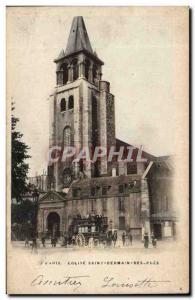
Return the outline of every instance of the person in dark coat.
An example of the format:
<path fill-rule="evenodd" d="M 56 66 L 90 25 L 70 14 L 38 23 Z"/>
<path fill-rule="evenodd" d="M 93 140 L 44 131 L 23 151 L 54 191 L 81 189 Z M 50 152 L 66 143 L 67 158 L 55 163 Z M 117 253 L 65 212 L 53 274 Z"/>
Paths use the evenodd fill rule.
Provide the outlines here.
<path fill-rule="evenodd" d="M 126 235 L 125 237 L 125 232 L 123 232 L 122 237 L 123 248 L 125 245 L 125 241 Z"/>
<path fill-rule="evenodd" d="M 107 246 L 110 247 L 111 247 L 112 241 L 112 233 L 110 230 L 107 234 L 107 241 L 106 239 L 107 243 Z"/>
<path fill-rule="evenodd" d="M 129 232 L 129 240 L 131 246 L 132 244 L 132 242 L 133 238 L 131 232 Z"/>
<path fill-rule="evenodd" d="M 113 243 L 114 247 L 115 247 L 117 239 L 117 231 L 115 231 L 112 236 Z"/>
<path fill-rule="evenodd" d="M 149 242 L 149 240 L 148 233 L 145 233 L 144 238 L 144 247 L 147 248 L 148 248 Z"/>
<path fill-rule="evenodd" d="M 33 252 L 37 252 L 37 242 L 36 237 L 33 237 L 32 240 L 32 252 L 35 251 Z"/>
<path fill-rule="evenodd" d="M 42 245 L 45 249 L 45 237 L 43 236 L 41 240 L 42 244 Z"/>
<path fill-rule="evenodd" d="M 51 240 L 51 246 L 54 247 L 54 237 L 52 235 Z"/>
<path fill-rule="evenodd" d="M 68 237 L 66 233 L 64 236 L 63 246 L 67 247 L 68 243 Z"/>

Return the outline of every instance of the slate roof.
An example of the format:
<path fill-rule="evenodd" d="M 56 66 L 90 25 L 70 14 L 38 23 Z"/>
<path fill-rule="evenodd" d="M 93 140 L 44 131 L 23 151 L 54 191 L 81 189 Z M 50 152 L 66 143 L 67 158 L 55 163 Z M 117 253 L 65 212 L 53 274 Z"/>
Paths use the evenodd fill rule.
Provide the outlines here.
<path fill-rule="evenodd" d="M 124 146 L 124 149 L 127 149 L 128 146 L 136 148 L 133 150 L 132 157 L 133 161 L 135 162 L 137 158 L 138 151 L 139 149 L 130 144 L 127 143 L 117 138 L 116 139 L 116 150 L 120 150 L 119 149 L 120 146 Z M 155 156 L 144 151 L 142 151 L 142 158 L 144 158 L 150 161 L 153 161 L 157 159 L 157 157 L 155 157 Z"/>
<path fill-rule="evenodd" d="M 106 177 L 101 177 L 91 178 L 81 179 L 73 182 L 69 191 L 67 195 L 67 198 L 72 198 L 72 190 L 75 189 L 79 189 L 81 193 L 80 194 L 80 198 L 89 198 L 98 198 L 103 196 L 104 198 L 107 197 L 114 197 L 119 195 L 119 188 L 118 190 L 119 185 L 123 185 L 124 187 L 124 191 L 122 195 L 127 196 L 131 193 L 140 193 L 141 176 L 136 174 L 134 175 L 123 175 L 114 177 L 110 176 Z M 93 197 L 90 193 L 92 187 L 96 188 L 96 192 L 94 196 Z M 102 189 L 103 187 L 107 187 L 107 192 L 105 196 L 102 195 Z M 136 186 L 129 186 L 135 182 L 136 182 Z"/>
<path fill-rule="evenodd" d="M 62 59 L 69 56 L 79 52 L 81 51 L 85 52 L 94 59 L 101 64 L 104 64 L 98 57 L 96 52 L 93 51 L 88 35 L 83 18 L 82 16 L 76 16 L 75 18 L 74 16 L 72 23 L 68 40 L 65 52 L 63 49 L 62 49 L 59 55 L 53 62 L 57 62 Z"/>
<path fill-rule="evenodd" d="M 73 20 L 69 36 L 67 46 L 65 52 L 65 56 L 67 56 L 73 53 L 77 52 L 81 50 L 86 50 L 90 53 L 93 54 L 93 52 L 88 35 L 86 29 L 83 18 L 82 16 L 76 16 L 78 17 L 74 17 Z"/>

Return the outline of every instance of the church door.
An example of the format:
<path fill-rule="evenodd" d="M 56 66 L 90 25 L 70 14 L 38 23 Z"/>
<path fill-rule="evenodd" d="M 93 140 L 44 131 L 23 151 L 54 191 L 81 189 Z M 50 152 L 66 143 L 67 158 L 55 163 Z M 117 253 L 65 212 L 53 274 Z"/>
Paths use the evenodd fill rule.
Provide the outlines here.
<path fill-rule="evenodd" d="M 47 218 L 47 227 L 49 235 L 55 236 L 59 236 L 60 234 L 60 218 L 59 214 L 55 212 L 51 212 L 51 214 L 50 212 Z"/>

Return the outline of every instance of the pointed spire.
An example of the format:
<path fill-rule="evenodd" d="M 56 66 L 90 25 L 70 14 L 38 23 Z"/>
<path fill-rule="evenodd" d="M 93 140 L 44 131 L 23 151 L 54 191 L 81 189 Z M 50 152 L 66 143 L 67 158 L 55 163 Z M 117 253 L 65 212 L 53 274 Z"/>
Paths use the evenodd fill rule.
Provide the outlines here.
<path fill-rule="evenodd" d="M 92 54 L 93 54 L 93 52 L 89 39 L 84 22 L 83 17 L 81 16 L 76 16 L 78 17 L 74 17 L 71 28 L 70 32 L 66 49 L 65 54 L 65 56 L 67 56 L 78 51 L 85 50 L 86 50 Z"/>
<path fill-rule="evenodd" d="M 55 60 L 54 58 L 54 62 L 57 63 L 62 60 L 68 56 L 77 52 L 83 51 L 87 52 L 90 57 L 94 60 L 101 65 L 103 65 L 104 64 L 102 60 L 100 60 L 96 52 L 93 52 L 88 35 L 86 29 L 83 18 L 82 16 L 76 16 L 78 17 L 74 17 L 71 28 L 68 40 L 67 46 L 65 51 L 62 49 L 59 55 Z"/>

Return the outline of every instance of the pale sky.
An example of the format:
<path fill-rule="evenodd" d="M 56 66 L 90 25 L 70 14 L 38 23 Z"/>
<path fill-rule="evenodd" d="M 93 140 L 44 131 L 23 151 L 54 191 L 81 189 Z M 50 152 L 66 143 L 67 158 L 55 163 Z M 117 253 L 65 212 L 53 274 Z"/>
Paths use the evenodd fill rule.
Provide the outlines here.
<path fill-rule="evenodd" d="M 136 146 L 142 145 L 145 151 L 158 156 L 163 155 L 174 154 L 177 134 L 181 131 L 183 116 L 183 105 L 187 98 L 183 88 L 188 82 L 186 57 L 188 52 L 187 24 L 188 20 L 187 9 L 183 8 L 128 8 L 98 8 L 32 7 L 16 8 L 8 8 L 7 23 L 7 97 L 9 102 L 13 96 L 16 108 L 16 116 L 20 118 L 19 130 L 24 134 L 24 141 L 31 147 L 30 176 L 40 173 L 47 167 L 47 155 L 49 139 L 49 104 L 48 97 L 56 83 L 55 65 L 53 61 L 58 55 L 61 49 L 65 49 L 73 17 L 77 15 L 83 15 L 86 27 L 92 47 L 97 53 L 100 59 L 104 61 L 103 72 L 103 79 L 109 81 L 111 85 L 111 92 L 115 97 L 116 137 Z"/>

